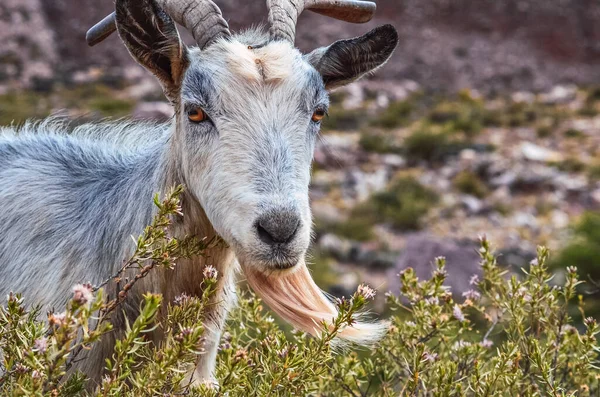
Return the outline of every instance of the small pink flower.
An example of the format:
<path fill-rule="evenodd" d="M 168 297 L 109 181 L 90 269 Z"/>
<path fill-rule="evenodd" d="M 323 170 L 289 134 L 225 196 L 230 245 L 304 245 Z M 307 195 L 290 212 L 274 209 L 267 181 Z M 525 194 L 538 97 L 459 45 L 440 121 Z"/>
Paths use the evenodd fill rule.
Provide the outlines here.
<path fill-rule="evenodd" d="M 475 301 L 480 299 L 481 295 L 480 293 L 472 289 L 467 291 L 462 294 L 465 298 Z"/>
<path fill-rule="evenodd" d="M 423 355 L 424 360 L 431 362 L 435 362 L 437 359 L 438 358 L 438 354 L 437 353 L 433 353 L 425 352 Z"/>
<path fill-rule="evenodd" d="M 479 276 L 477 274 L 473 274 L 475 275 L 471 276 L 469 283 L 470 285 L 474 285 L 478 283 L 479 281 Z"/>
<path fill-rule="evenodd" d="M 461 322 L 463 322 L 465 321 L 465 317 L 459 305 L 457 304 L 456 303 L 453 309 L 453 314 L 456 319 Z"/>
<path fill-rule="evenodd" d="M 92 301 L 93 299 L 92 287 L 91 284 L 78 284 L 73 287 L 73 300 L 81 305 L 84 305 Z"/>
<path fill-rule="evenodd" d="M 182 294 L 177 296 L 174 300 L 174 304 L 179 306 L 186 302 L 190 297 L 187 294 L 183 293 Z"/>
<path fill-rule="evenodd" d="M 493 342 L 487 339 L 484 339 L 480 344 L 482 347 L 487 348 L 491 348 L 493 346 Z"/>
<path fill-rule="evenodd" d="M 461 340 L 458 341 L 454 343 L 453 348 L 455 350 L 458 350 L 472 346 L 471 345 L 471 343 L 467 341 Z"/>
<path fill-rule="evenodd" d="M 47 349 L 48 345 L 48 341 L 46 337 L 42 337 L 40 338 L 35 340 L 34 345 L 34 349 L 39 352 L 42 353 L 44 353 Z"/>
<path fill-rule="evenodd" d="M 48 318 L 50 326 L 55 326 L 59 327 L 63 325 L 65 321 L 66 317 L 66 313 L 62 312 L 64 313 L 53 313 L 49 314 Z"/>
<path fill-rule="evenodd" d="M 536 266 L 539 265 L 539 262 L 537 258 L 534 258 L 534 259 L 530 261 L 530 265 L 532 266 Z"/>
<path fill-rule="evenodd" d="M 374 298 L 376 294 L 376 292 L 366 284 L 362 284 L 360 285 L 359 285 L 357 290 L 358 294 L 364 297 L 365 299 L 369 300 Z"/>
<path fill-rule="evenodd" d="M 203 273 L 204 277 L 208 279 L 216 279 L 218 275 L 218 271 L 213 266 L 209 265 L 204 268 Z"/>

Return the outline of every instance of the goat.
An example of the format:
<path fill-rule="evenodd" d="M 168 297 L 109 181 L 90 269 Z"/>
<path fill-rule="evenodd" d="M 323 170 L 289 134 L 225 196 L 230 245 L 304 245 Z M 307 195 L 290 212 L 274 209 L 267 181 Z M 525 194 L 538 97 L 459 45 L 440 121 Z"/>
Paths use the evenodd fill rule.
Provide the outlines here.
<path fill-rule="evenodd" d="M 396 29 L 386 24 L 358 38 L 339 41 L 304 55 L 294 48 L 296 18 L 305 8 L 345 21 L 362 22 L 371 19 L 375 3 L 351 0 L 268 0 L 270 31 L 259 28 L 232 35 L 217 6 L 210 0 L 116 0 L 116 11 L 89 32 L 88 41 L 95 45 L 115 29 L 134 59 L 157 77 L 176 114 L 169 124 L 100 123 L 68 135 L 52 121 L 18 128 L 5 128 L 0 136 L 0 223 L 0 295 L 16 289 L 47 308 L 62 308 L 73 284 L 84 281 L 95 284 L 110 276 L 133 251 L 129 237 L 140 233 L 153 217 L 152 195 L 179 184 L 187 186 L 181 200 L 184 217 L 176 220 L 170 232 L 175 236 L 222 237 L 228 244 L 211 248 L 206 257 L 181 260 L 174 270 L 156 270 L 136 284 L 124 302 L 123 311 L 129 320 L 137 315 L 142 294 L 148 291 L 162 294 L 167 303 L 182 294 L 199 295 L 203 268 L 210 263 L 219 271 L 218 297 L 208 313 L 205 352 L 194 373 L 195 380 L 211 380 L 218 343 L 228 309 L 234 300 L 234 276 L 239 264 L 251 286 L 275 312 L 301 330 L 317 333 L 317 324 L 335 317 L 336 309 L 314 283 L 303 261 L 312 235 L 308 191 L 311 163 L 319 126 L 329 107 L 328 91 L 351 82 L 385 64 L 399 41 Z M 76 367 L 97 381 L 103 370 L 104 359 L 111 354 L 116 336 L 108 335 Z M 382 333 L 381 325 L 357 323 L 343 331 L 340 337 L 363 344 L 375 339 Z M 199 47 L 187 48 L 180 39 L 175 21 L 189 29 Z M 114 327 L 124 328 L 124 321 Z"/>

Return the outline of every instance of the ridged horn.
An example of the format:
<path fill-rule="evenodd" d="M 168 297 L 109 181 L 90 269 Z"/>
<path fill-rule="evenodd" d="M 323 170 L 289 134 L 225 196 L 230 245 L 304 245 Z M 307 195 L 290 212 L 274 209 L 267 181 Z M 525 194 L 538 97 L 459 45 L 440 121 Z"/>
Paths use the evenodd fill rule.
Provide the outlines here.
<path fill-rule="evenodd" d="M 219 37 L 229 37 L 231 34 L 227 23 L 223 17 L 220 9 L 212 0 L 155 0 L 158 5 L 176 22 L 182 25 L 190 32 L 201 49 L 203 49 Z M 93 46 L 99 43 L 116 31 L 115 14 L 114 12 L 88 30 L 86 37 L 88 45 Z"/>
<path fill-rule="evenodd" d="M 354 0 L 267 0 L 267 5 L 269 12 L 270 35 L 272 39 L 287 40 L 294 44 L 295 38 L 297 19 L 304 10 L 309 10 L 330 17 L 352 23 L 364 23 L 371 20 L 376 10 L 376 4 L 370 1 Z"/>

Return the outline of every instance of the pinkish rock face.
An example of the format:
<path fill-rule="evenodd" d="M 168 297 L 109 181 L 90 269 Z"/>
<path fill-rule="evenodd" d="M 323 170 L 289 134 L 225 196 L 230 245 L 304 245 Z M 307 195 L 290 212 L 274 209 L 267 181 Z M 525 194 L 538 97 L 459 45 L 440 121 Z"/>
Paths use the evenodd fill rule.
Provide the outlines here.
<path fill-rule="evenodd" d="M 401 44 L 388 66 L 374 77 L 380 80 L 414 80 L 422 87 L 452 91 L 466 87 L 487 91 L 496 90 L 544 90 L 564 81 L 582 84 L 597 82 L 600 78 L 600 30 L 593 28 L 600 15 L 600 3 L 594 0 L 529 0 L 494 2 L 494 7 L 482 7 L 470 0 L 405 0 L 399 6 L 397 0 L 379 0 L 377 17 L 367 26 L 354 26 L 309 13 L 301 17 L 296 44 L 305 51 L 344 37 L 362 34 L 372 27 L 388 22 L 400 29 Z M 85 31 L 112 10 L 112 1 L 80 0 L 5 0 L 0 6 L 0 86 L 30 84 L 37 79 L 69 77 L 64 72 L 99 67 L 107 73 L 124 75 L 133 63 L 116 35 L 99 46 L 90 50 L 84 40 Z M 222 0 L 220 4 L 233 30 L 261 22 L 266 14 L 266 5 L 259 1 Z"/>

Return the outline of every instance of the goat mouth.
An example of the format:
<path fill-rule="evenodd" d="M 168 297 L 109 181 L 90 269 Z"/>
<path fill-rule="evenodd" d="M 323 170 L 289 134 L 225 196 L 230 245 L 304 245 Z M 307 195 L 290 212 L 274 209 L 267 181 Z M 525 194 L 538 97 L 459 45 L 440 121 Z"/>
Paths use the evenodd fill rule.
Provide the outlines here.
<path fill-rule="evenodd" d="M 234 249 L 239 260 L 248 263 L 252 263 L 256 268 L 268 273 L 273 272 L 285 272 L 290 271 L 297 267 L 298 264 L 304 256 L 305 251 L 298 251 L 291 249 L 264 249 L 264 247 L 248 249 L 238 246 Z"/>
<path fill-rule="evenodd" d="M 298 263 L 297 259 L 296 261 L 292 262 L 278 263 L 273 265 L 273 268 L 277 270 L 287 270 L 296 267 L 296 266 Z"/>
<path fill-rule="evenodd" d="M 282 271 L 290 269 L 295 267 L 298 263 L 300 261 L 301 255 L 294 254 L 288 253 L 275 252 L 271 253 L 263 253 L 258 255 L 256 259 L 260 263 L 267 269 L 272 270 L 277 270 Z"/>

